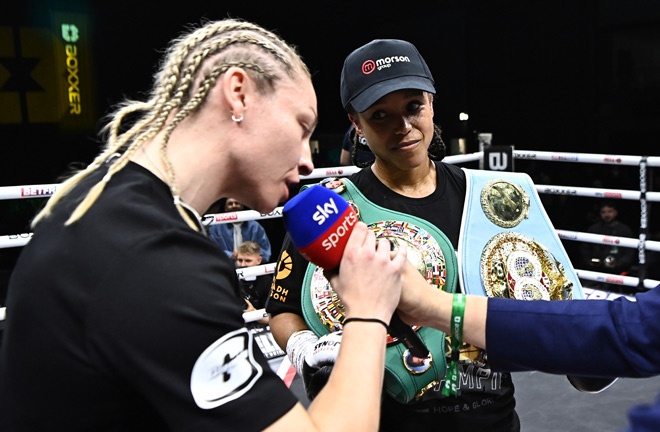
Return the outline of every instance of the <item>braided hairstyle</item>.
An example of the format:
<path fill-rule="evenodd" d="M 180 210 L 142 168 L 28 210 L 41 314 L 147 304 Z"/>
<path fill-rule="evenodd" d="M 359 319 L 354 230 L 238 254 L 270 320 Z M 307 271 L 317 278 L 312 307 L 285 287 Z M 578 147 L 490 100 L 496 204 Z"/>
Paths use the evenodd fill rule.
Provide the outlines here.
<path fill-rule="evenodd" d="M 349 138 L 353 144 L 351 152 L 351 160 L 354 166 L 362 168 L 372 165 L 373 160 L 360 162 L 358 159 L 358 150 L 361 150 L 371 152 L 365 140 L 358 137 L 356 128 L 352 127 L 349 133 Z M 441 137 L 441 130 L 438 125 L 434 124 L 434 131 L 432 139 L 428 149 L 428 154 L 431 160 L 440 161 L 446 156 L 446 147 Z"/>
<path fill-rule="evenodd" d="M 159 70 L 154 76 L 154 83 L 147 101 L 124 100 L 109 116 L 107 124 L 101 131 L 101 135 L 107 136 L 105 146 L 90 165 L 76 173 L 61 184 L 32 222 L 33 228 L 52 212 L 53 207 L 77 184 L 107 161 L 109 168 L 103 179 L 93 186 L 65 223 L 69 225 L 80 219 L 95 202 L 113 176 L 127 165 L 132 155 L 159 132 L 164 131 L 160 152 L 161 159 L 166 169 L 174 204 L 185 221 L 195 230 L 201 230 L 185 210 L 180 198 L 174 170 L 167 154 L 167 148 L 172 132 L 182 121 L 201 107 L 218 77 L 232 67 L 242 67 L 255 82 L 257 90 L 265 94 L 274 92 L 278 81 L 286 77 L 295 79 L 303 75 L 311 79 L 310 71 L 294 47 L 288 44 L 275 34 L 255 24 L 238 19 L 226 19 L 204 23 L 173 40 L 167 49 Z M 126 126 L 128 115 L 135 118 L 134 124 Z"/>

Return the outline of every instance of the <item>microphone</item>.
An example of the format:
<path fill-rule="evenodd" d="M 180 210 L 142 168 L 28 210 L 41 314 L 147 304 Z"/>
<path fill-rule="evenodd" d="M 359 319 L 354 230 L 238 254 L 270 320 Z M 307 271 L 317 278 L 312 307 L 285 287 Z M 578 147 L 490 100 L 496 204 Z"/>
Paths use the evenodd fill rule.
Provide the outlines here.
<path fill-rule="evenodd" d="M 349 236 L 353 228 L 358 221 L 358 216 L 348 202 L 335 192 L 325 187 L 318 185 L 313 185 L 295 196 L 283 206 L 283 221 L 294 245 L 307 260 L 322 268 L 331 270 L 338 267 Z"/>
<path fill-rule="evenodd" d="M 330 270 L 338 267 L 349 236 L 359 219 L 356 213 L 344 198 L 332 190 L 320 185 L 313 185 L 295 196 L 283 206 L 283 221 L 293 244 L 306 259 L 320 267 Z M 403 322 L 395 311 L 388 330 L 391 336 L 401 340 L 415 357 L 425 358 L 429 355 L 429 350 L 411 327 Z"/>

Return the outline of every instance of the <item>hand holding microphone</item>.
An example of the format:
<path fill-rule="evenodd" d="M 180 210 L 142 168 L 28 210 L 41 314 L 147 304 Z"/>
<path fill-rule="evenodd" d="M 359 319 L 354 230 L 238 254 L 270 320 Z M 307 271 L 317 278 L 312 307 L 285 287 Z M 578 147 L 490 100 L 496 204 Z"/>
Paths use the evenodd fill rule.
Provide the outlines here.
<path fill-rule="evenodd" d="M 333 191 L 315 184 L 292 198 L 283 208 L 283 219 L 293 244 L 307 259 L 325 270 L 335 269 L 342 263 L 341 270 L 338 275 L 333 275 L 331 285 L 340 296 L 347 310 L 356 316 L 376 318 L 383 318 L 383 306 L 387 309 L 386 322 L 391 320 L 389 328 L 390 335 L 402 340 L 414 356 L 423 357 L 428 356 L 428 349 L 411 327 L 401 321 L 393 312 L 398 304 L 399 296 L 392 296 L 392 284 L 400 280 L 405 257 L 401 250 L 391 261 L 389 242 L 377 241 L 374 234 L 360 221 L 352 208 L 342 197 Z M 371 310 L 363 315 L 358 314 L 356 310 Z M 381 310 L 373 310 L 379 303 Z"/>

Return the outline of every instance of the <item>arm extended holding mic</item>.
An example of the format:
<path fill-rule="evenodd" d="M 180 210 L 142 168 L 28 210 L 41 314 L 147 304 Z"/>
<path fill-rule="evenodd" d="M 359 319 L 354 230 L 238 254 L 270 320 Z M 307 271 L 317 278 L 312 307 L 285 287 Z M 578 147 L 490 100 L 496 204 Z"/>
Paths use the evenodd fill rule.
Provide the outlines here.
<path fill-rule="evenodd" d="M 311 262 L 327 270 L 336 270 L 343 255 L 347 240 L 358 218 L 352 207 L 339 195 L 330 189 L 317 185 L 313 185 L 296 196 L 283 207 L 283 217 L 284 223 L 293 243 L 303 256 Z M 400 341 L 409 349 L 411 354 L 417 357 L 426 358 L 429 354 L 429 350 L 413 328 L 402 321 L 398 314 L 394 313 L 389 324 L 388 329 L 390 336 Z"/>

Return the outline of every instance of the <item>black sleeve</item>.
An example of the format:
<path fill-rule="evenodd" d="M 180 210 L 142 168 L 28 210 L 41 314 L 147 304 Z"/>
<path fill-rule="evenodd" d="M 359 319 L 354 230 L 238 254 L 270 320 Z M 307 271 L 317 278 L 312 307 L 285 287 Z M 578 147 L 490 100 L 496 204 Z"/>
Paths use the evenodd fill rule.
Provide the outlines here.
<path fill-rule="evenodd" d="M 289 234 L 287 234 L 283 242 L 283 246 L 277 261 L 277 267 L 274 276 L 273 284 L 271 288 L 270 296 L 266 305 L 266 311 L 273 316 L 285 312 L 291 312 L 302 316 L 301 291 L 305 273 L 309 263 L 297 250 L 291 242 Z"/>

